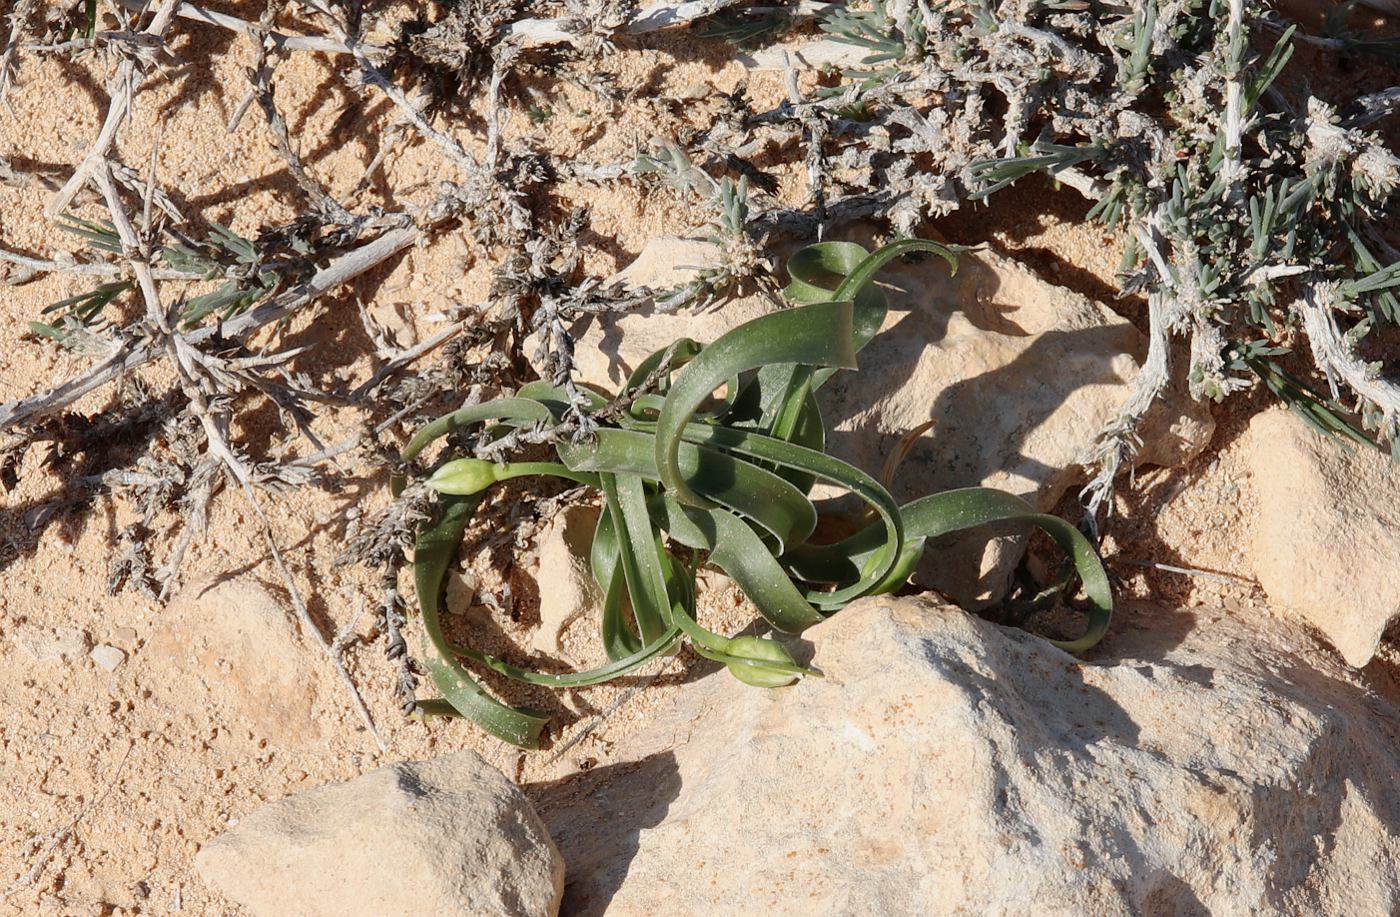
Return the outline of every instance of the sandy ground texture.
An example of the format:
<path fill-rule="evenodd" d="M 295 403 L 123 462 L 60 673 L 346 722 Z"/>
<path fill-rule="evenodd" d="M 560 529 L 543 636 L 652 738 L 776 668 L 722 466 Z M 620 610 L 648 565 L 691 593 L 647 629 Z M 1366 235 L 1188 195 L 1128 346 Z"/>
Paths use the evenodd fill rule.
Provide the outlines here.
<path fill-rule="evenodd" d="M 181 587 L 165 605 L 136 591 L 108 592 L 109 566 L 119 535 L 138 520 L 138 510 L 115 496 L 75 497 L 64 474 L 99 474 L 121 441 L 54 462 L 32 449 L 0 509 L 0 913 L 106 914 L 237 914 L 192 875 L 191 862 L 200 845 L 264 802 L 396 761 L 473 747 L 528 789 L 609 760 L 612 747 L 676 694 L 696 665 L 682 658 L 639 691 L 643 678 L 560 695 L 514 694 L 556 712 L 548 749 L 524 755 L 460 723 L 406 721 L 392 695 L 393 667 L 374 643 L 375 574 L 335 562 L 356 520 L 388 501 L 383 470 L 346 459 L 339 488 L 297 490 L 266 500 L 271 529 L 313 618 L 337 643 L 389 750 L 379 750 L 322 649 L 295 624 L 289 596 L 247 501 L 234 489 L 220 493 L 184 564 Z M 297 193 L 254 110 L 231 133 L 223 129 L 241 101 L 253 52 L 248 42 L 211 29 L 182 29 L 172 46 L 178 60 L 153 74 L 117 147 L 126 163 L 154 162 L 162 186 L 191 214 L 245 231 L 295 215 Z M 1112 531 L 1116 570 L 1132 594 L 1267 613 L 1238 534 L 1252 518 L 1240 434 L 1255 402 L 1243 401 L 1223 416 L 1212 448 L 1185 472 L 1150 472 L 1119 500 L 1125 523 Z M 505 131 L 596 162 L 627 161 L 651 135 L 706 125 L 720 96 L 741 87 L 770 104 L 785 95 L 781 73 L 758 74 L 692 45 L 673 55 L 678 38 L 655 38 L 602 61 L 628 98 L 606 114 L 588 89 L 567 82 L 545 84 L 551 116 L 543 126 L 514 116 Z M 79 246 L 42 214 L 53 190 L 83 156 L 100 125 L 114 60 L 24 55 L 0 122 L 0 155 L 27 178 L 0 184 L 0 241 L 10 249 L 51 257 Z M 362 182 L 395 114 L 381 101 L 365 107 L 317 54 L 297 54 L 277 70 L 277 99 L 308 165 L 335 195 L 357 207 L 429 198 L 444 165 L 436 152 L 411 136 L 393 146 L 379 178 Z M 377 366 L 355 304 L 404 344 L 433 333 L 433 318 L 454 304 L 485 299 L 491 270 L 456 233 L 447 233 L 344 289 L 282 334 L 316 344 L 323 361 L 304 370 L 362 382 Z M 1025 258 L 1055 280 L 1111 303 L 1118 246 L 1081 222 L 1083 203 L 1032 186 L 1011 191 L 992 209 L 953 217 L 937 229 L 955 241 L 987 241 Z M 652 235 L 693 231 L 709 218 L 675 192 L 578 184 L 558 204 L 592 208 L 584 267 L 601 276 L 626 263 Z M 0 401 L 29 395 L 72 375 L 90 359 L 32 339 L 24 329 L 45 305 L 84 290 L 82 278 L 55 275 L 0 289 Z M 448 597 L 456 624 L 487 644 L 529 644 L 532 621 L 526 544 L 514 573 L 501 574 L 497 550 L 469 559 Z M 703 611 L 716 629 L 740 626 L 750 613 L 731 587 L 707 590 Z M 322 411 L 314 428 L 327 442 L 339 441 L 360 421 L 353 408 Z M 469 600 L 474 591 L 498 596 L 513 577 L 514 614 L 497 614 Z M 159 544 L 168 548 L 182 520 L 168 512 L 153 521 Z M 240 441 L 257 442 L 273 425 L 272 411 L 235 432 Z M 154 366 L 122 382 L 158 390 L 171 379 Z M 1172 564 L 1222 573 L 1215 579 L 1168 573 L 1131 562 Z M 95 416 L 111 403 L 111 390 L 87 396 L 76 409 Z M 783 172 L 779 197 L 801 195 L 800 174 Z M 481 132 L 463 127 L 461 143 L 479 149 Z M 101 213 L 91 197 L 78 199 L 77 214 Z M 255 19 L 258 4 L 226 4 Z M 1140 303 L 1117 306 L 1138 322 Z M 584 663 L 598 650 L 577 647 Z"/>

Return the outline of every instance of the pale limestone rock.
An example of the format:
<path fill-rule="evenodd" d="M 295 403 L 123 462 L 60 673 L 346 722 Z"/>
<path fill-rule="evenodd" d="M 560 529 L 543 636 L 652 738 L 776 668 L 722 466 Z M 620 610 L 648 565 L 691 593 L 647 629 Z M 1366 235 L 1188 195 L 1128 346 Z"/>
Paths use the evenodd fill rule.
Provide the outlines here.
<path fill-rule="evenodd" d="M 232 830 L 205 845 L 196 858 L 196 871 L 206 882 L 259 917 L 379 917 L 414 914 L 540 917 L 557 913 L 564 881 L 564 862 L 528 800 L 513 783 L 474 752 L 464 751 L 432 760 L 389 765 L 346 783 L 325 786 L 288 797 L 244 816 Z"/>
<path fill-rule="evenodd" d="M 209 706 L 236 720 L 256 734 L 287 746 L 316 741 L 322 733 L 313 715 L 316 674 L 325 661 L 313 654 L 303 642 L 289 604 L 276 598 L 264 585 L 249 576 L 231 580 L 187 586 L 173 601 L 152 634 L 146 652 L 183 677 L 154 680 L 152 690 L 166 694 L 165 701 L 175 710 Z"/>
<path fill-rule="evenodd" d="M 574 915 L 939 915 L 1385 914 L 1400 908 L 1400 717 L 1394 684 L 1364 682 L 1291 622 L 1214 613 L 1127 608 L 1091 661 L 1078 660 L 1025 632 L 998 627 L 926 598 L 865 599 L 809 631 L 813 664 L 827 676 L 775 691 L 750 688 L 721 672 L 705 678 L 619 751 L 618 761 L 542 791 L 535 801 L 570 866 L 564 909 Z"/>
<path fill-rule="evenodd" d="M 595 615 L 601 607 L 603 597 L 589 566 L 589 551 L 600 510 L 592 505 L 576 504 L 564 507 L 542 530 L 537 541 L 535 580 L 538 588 L 540 622 L 532 638 L 532 650 L 557 656 L 568 654 L 560 638 L 575 621 Z"/>
<path fill-rule="evenodd" d="M 1252 560 L 1259 582 L 1272 600 L 1290 609 L 1320 630 L 1350 664 L 1362 667 L 1373 657 L 1386 625 L 1400 615 L 1400 466 L 1383 454 L 1320 435 L 1285 410 L 1276 410 L 1255 417 L 1249 428 L 1249 460 L 1259 504 L 1253 539 Z"/>
<path fill-rule="evenodd" d="M 125 662 L 126 654 L 119 648 L 106 644 L 102 644 L 95 647 L 90 651 L 89 656 L 96 665 L 109 673 L 113 672 Z"/>
<path fill-rule="evenodd" d="M 17 627 L 11 639 L 18 647 L 36 660 L 47 662 L 73 662 L 86 654 L 90 645 L 88 633 L 78 628 L 64 627 L 48 629 L 35 624 L 25 623 Z"/>
<path fill-rule="evenodd" d="M 1121 409 L 1145 346 L 1143 336 L 1128 322 L 1100 304 L 1043 280 L 1020 263 L 990 251 L 962 253 L 955 277 L 937 256 L 914 265 L 892 264 L 879 275 L 891 306 L 882 333 L 860 353 L 861 371 L 838 373 L 819 394 L 832 453 L 876 475 L 904 436 L 932 419 L 936 426 L 920 437 L 893 479 L 892 494 L 902 502 L 947 489 L 978 485 L 1008 490 L 1047 511 L 1084 476 L 1077 463 L 1096 434 Z M 575 363 L 577 379 L 615 391 L 643 358 L 684 335 L 708 344 L 727 330 L 774 309 L 769 299 L 755 295 L 700 313 L 662 314 L 646 311 L 591 317 L 576 330 Z M 1023 550 L 1023 538 L 975 538 L 929 553 L 916 579 L 971 607 L 998 597 Z M 1157 404 L 1142 432 L 1145 444 L 1136 459 L 1141 464 L 1180 465 L 1207 445 L 1214 428 L 1207 408 L 1178 393 Z M 681 286 L 716 257 L 711 242 L 658 237 L 615 279 L 629 286 L 665 290 Z"/>
<path fill-rule="evenodd" d="M 451 614 L 465 614 L 470 609 L 477 594 L 479 584 L 476 575 L 472 572 L 459 569 L 449 569 L 446 578 L 444 608 Z"/>

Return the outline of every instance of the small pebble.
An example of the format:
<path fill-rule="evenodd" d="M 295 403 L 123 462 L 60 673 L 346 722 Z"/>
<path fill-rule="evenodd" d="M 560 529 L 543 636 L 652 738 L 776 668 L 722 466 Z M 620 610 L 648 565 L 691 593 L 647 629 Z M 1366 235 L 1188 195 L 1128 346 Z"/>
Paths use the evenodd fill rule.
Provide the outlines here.
<path fill-rule="evenodd" d="M 128 627 L 114 627 L 109 634 L 109 642 L 115 646 L 125 650 L 130 650 L 134 647 L 138 639 L 138 633 L 134 628 Z"/>
<path fill-rule="evenodd" d="M 107 644 L 103 644 L 93 648 L 89 654 L 90 658 L 100 667 L 109 672 L 115 671 L 126 659 L 126 654 L 119 648 Z"/>

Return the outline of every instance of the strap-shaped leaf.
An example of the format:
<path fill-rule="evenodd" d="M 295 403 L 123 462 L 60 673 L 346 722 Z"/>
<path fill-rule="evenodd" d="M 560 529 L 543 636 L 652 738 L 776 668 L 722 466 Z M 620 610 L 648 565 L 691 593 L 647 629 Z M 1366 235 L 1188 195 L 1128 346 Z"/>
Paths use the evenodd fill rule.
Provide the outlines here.
<path fill-rule="evenodd" d="M 443 512 L 437 521 L 422 528 L 415 543 L 414 575 L 424 632 L 422 651 L 430 677 L 452 708 L 490 733 L 522 748 L 538 748 L 540 734 L 548 718 L 530 710 L 509 707 L 492 698 L 453 657 L 452 648 L 442 632 L 439 610 L 443 579 L 460 543 L 462 534 L 479 501 L 475 498 L 449 497 L 443 501 Z"/>
<path fill-rule="evenodd" d="M 780 545 L 798 544 L 808 538 L 816 524 L 816 511 L 801 490 L 783 478 L 754 464 L 738 460 L 720 451 L 684 443 L 677 446 L 678 465 L 698 490 L 715 505 L 727 507 L 746 516 L 770 533 Z M 602 472 L 621 476 L 632 475 L 651 481 L 660 480 L 653 435 L 638 430 L 600 429 L 593 442 L 584 444 L 558 444 L 558 453 L 572 469 L 585 472 Z"/>
<path fill-rule="evenodd" d="M 606 509 L 600 514 L 590 552 L 590 563 L 594 578 L 603 594 L 600 622 L 600 632 L 605 651 L 609 659 L 615 661 L 630 657 L 642 649 L 641 640 L 627 628 L 624 620 L 623 601 L 626 594 L 626 583 L 620 567 L 620 548 L 613 514 Z M 612 475 L 599 475 L 601 481 L 610 482 Z"/>
<path fill-rule="evenodd" d="M 886 592 L 900 587 L 919 560 L 925 542 L 941 536 L 986 526 L 1029 525 L 1041 527 L 1066 552 L 1081 580 L 1089 607 L 1086 633 L 1076 640 L 1051 642 L 1070 652 L 1081 652 L 1095 645 L 1104 635 L 1112 617 L 1112 596 L 1108 577 L 1092 544 L 1078 529 L 1058 517 L 1043 514 L 1019 497 L 989 488 L 963 488 L 918 499 L 899 508 L 910 546 L 917 546 L 917 550 L 907 547 L 887 578 L 871 593 Z M 784 564 L 798 577 L 829 575 L 833 571 L 845 576 L 858 575 L 884 548 L 884 534 L 876 523 L 840 542 L 832 545 L 804 545 L 784 557 Z"/>
<path fill-rule="evenodd" d="M 601 684 L 632 672 L 651 660 L 659 658 L 675 647 L 682 634 L 681 627 L 670 627 L 657 641 L 638 650 L 632 654 L 610 662 L 606 665 L 588 671 L 559 674 L 541 673 L 511 664 L 491 655 L 466 647 L 454 646 L 454 651 L 500 674 L 521 682 L 560 689 L 585 687 Z"/>
<path fill-rule="evenodd" d="M 553 417 L 548 407 L 536 401 L 525 398 L 506 398 L 464 408 L 438 418 L 422 427 L 401 452 L 401 460 L 406 463 L 412 461 L 431 443 L 456 431 L 491 420 L 506 420 L 522 424 L 549 422 Z M 401 494 L 406 484 L 406 478 L 401 474 L 393 474 L 390 481 L 391 493 L 395 496 Z"/>
<path fill-rule="evenodd" d="M 723 508 L 706 509 L 684 506 L 667 494 L 662 501 L 662 525 L 671 536 L 688 547 L 710 552 L 709 561 L 728 574 L 774 627 L 785 632 L 797 633 L 822 620 L 821 616 L 803 596 L 767 547 L 741 519 Z"/>
<path fill-rule="evenodd" d="M 781 362 L 854 368 L 856 355 L 852 346 L 852 306 L 848 301 L 816 304 L 762 316 L 733 329 L 708 346 L 687 365 L 667 395 L 656 427 L 656 462 L 663 485 L 685 504 L 711 509 L 717 504 L 693 490 L 679 466 L 680 434 L 698 407 L 722 384 L 730 378 L 768 363 Z"/>
<path fill-rule="evenodd" d="M 827 241 L 806 246 L 792 255 L 786 263 L 789 283 L 782 293 L 789 302 L 807 304 L 839 300 L 833 293 L 868 257 L 868 251 L 858 243 L 846 241 Z"/>
<path fill-rule="evenodd" d="M 427 445 L 438 439 L 458 430 L 492 420 L 508 420 L 525 423 L 549 422 L 553 415 L 545 405 L 534 399 L 517 397 L 500 399 L 467 407 L 441 417 L 423 426 L 413 437 L 401 453 L 401 457 L 405 462 L 414 460 Z"/>
<path fill-rule="evenodd" d="M 546 380 L 539 380 L 522 385 L 514 397 L 537 401 L 546 406 L 557 421 L 570 406 L 570 395 L 565 389 Z M 584 384 L 577 384 L 574 389 L 585 398 L 585 409 L 592 411 L 599 410 L 611 400 L 608 394 L 595 387 Z"/>
<path fill-rule="evenodd" d="M 670 607 L 663 572 L 658 565 L 642 562 L 652 551 L 656 536 L 646 511 L 641 478 L 630 475 L 608 475 L 603 481 L 603 490 L 606 497 L 606 508 L 617 531 L 620 563 L 631 600 L 635 620 L 643 643 L 650 643 L 660 638 L 667 628 L 666 617 Z"/>
<path fill-rule="evenodd" d="M 827 481 L 861 497 L 881 516 L 881 522 L 872 527 L 872 539 L 879 540 L 875 550 L 878 555 L 867 569 L 848 579 L 810 578 L 809 582 L 840 585 L 833 591 L 805 590 L 808 600 L 822 608 L 836 608 L 868 593 L 886 577 L 898 558 L 905 535 L 903 520 L 898 506 L 882 485 L 872 477 L 854 466 L 821 452 L 751 431 L 691 424 L 681 432 L 684 439 L 704 443 L 802 472 Z"/>

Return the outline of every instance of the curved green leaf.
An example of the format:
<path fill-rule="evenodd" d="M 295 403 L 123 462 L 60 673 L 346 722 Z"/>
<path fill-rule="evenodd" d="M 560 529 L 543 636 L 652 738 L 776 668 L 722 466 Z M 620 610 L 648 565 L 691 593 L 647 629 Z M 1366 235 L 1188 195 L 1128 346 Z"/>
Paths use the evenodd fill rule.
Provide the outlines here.
<path fill-rule="evenodd" d="M 710 509 L 717 504 L 693 490 L 679 466 L 680 434 L 696 410 L 725 380 L 768 363 L 781 362 L 854 368 L 856 355 L 852 347 L 852 306 L 848 301 L 814 304 L 759 317 L 728 332 L 706 348 L 687 365 L 667 395 L 656 428 L 655 456 L 662 483 L 684 503 Z"/>
<path fill-rule="evenodd" d="M 822 620 L 820 613 L 804 598 L 767 547 L 741 519 L 725 509 L 703 509 L 682 505 L 670 495 L 665 495 L 662 502 L 662 527 L 675 539 L 688 547 L 710 552 L 709 561 L 729 575 L 773 626 L 785 632 L 796 633 Z"/>
<path fill-rule="evenodd" d="M 536 748 L 547 717 L 529 710 L 509 707 L 491 697 L 453 657 L 452 648 L 442 632 L 439 610 L 443 579 L 460 542 L 466 526 L 478 503 L 476 498 L 449 497 L 443 501 L 443 512 L 437 521 L 421 529 L 416 542 L 414 562 L 414 576 L 424 630 L 423 655 L 430 677 L 452 708 L 498 738 L 523 748 Z"/>
<path fill-rule="evenodd" d="M 684 443 L 677 446 L 678 465 L 699 491 L 717 506 L 725 506 L 751 519 L 772 535 L 780 545 L 798 544 L 806 539 L 816 527 L 816 511 L 801 490 L 785 479 L 752 463 L 739 461 L 721 451 Z M 660 480 L 653 435 L 638 430 L 600 429 L 593 442 L 584 444 L 558 444 L 559 456 L 575 471 L 600 472 L 622 476 L 631 475 L 653 481 Z M 700 425 L 705 429 L 721 429 Z"/>
<path fill-rule="evenodd" d="M 620 547 L 612 513 L 606 509 L 600 514 L 590 552 L 590 563 L 594 578 L 600 587 L 604 596 L 601 611 L 600 632 L 605 651 L 610 660 L 617 661 L 629 657 L 642 649 L 641 640 L 626 627 L 622 605 L 625 592 L 625 577 L 620 574 Z M 603 481 L 608 481 L 612 475 L 599 475 Z"/>
<path fill-rule="evenodd" d="M 1017 524 L 1039 526 L 1066 552 L 1081 580 L 1089 607 L 1086 631 L 1079 639 L 1052 642 L 1070 652 L 1081 652 L 1095 645 L 1104 636 L 1112 616 L 1112 595 L 1108 577 L 1092 544 L 1078 529 L 1058 517 L 1040 513 L 1027 502 L 1011 494 L 987 488 L 965 488 L 941 493 L 913 501 L 899 509 L 911 545 L 919 544 L 917 553 L 907 548 L 892 573 L 874 592 L 890 591 L 901 586 L 918 561 L 924 542 L 945 535 L 986 526 Z M 858 575 L 863 565 L 870 564 L 884 547 L 884 534 L 875 523 L 841 542 L 830 545 L 804 545 L 783 557 L 785 565 L 798 577 L 829 575 L 834 572 L 845 576 Z"/>

